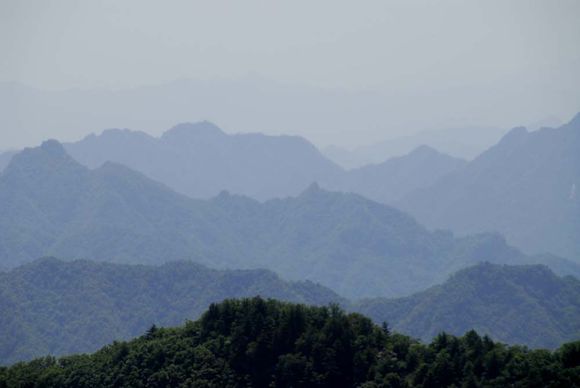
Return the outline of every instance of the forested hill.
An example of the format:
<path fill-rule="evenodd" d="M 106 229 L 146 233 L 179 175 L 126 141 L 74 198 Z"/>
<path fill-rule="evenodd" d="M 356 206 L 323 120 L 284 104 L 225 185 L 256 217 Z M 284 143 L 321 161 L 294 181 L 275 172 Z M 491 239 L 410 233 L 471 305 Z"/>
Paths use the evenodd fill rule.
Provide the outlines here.
<path fill-rule="evenodd" d="M 565 342 L 580 339 L 580 281 L 573 278 L 559 278 L 543 266 L 524 266 L 518 267 L 483 264 L 459 272 L 444 284 L 406 298 L 394 299 L 373 299 L 356 302 L 347 301 L 325 287 L 309 282 L 286 282 L 267 270 L 214 270 L 189 262 L 171 263 L 159 266 L 128 265 L 77 261 L 67 262 L 51 258 L 45 258 L 4 273 L 0 273 L 0 365 L 50 354 L 55 355 L 90 352 L 114 340 L 135 338 L 152 324 L 173 326 L 198 317 L 211 303 L 234 297 L 260 296 L 313 305 L 340 304 L 348 310 L 361 312 L 371 317 L 376 323 L 387 322 L 396 330 L 428 342 L 443 330 L 459 336 L 472 329 L 506 343 L 548 348 L 555 348 Z"/>
<path fill-rule="evenodd" d="M 441 333 L 430 345 L 423 345 L 405 336 L 392 333 L 371 323 L 370 319 L 357 314 L 347 315 L 337 307 L 309 307 L 256 298 L 249 300 L 230 300 L 210 307 L 200 320 L 172 329 L 150 328 L 141 338 L 128 342 L 116 342 L 91 355 L 70 356 L 61 359 L 45 358 L 0 369 L 0 386 L 87 387 L 189 386 L 218 387 L 295 387 L 299 386 L 340 387 L 484 387 L 578 387 L 580 372 L 580 342 L 566 344 L 554 353 L 542 350 L 530 351 L 520 347 L 506 347 L 472 331 L 459 338 Z"/>
<path fill-rule="evenodd" d="M 567 341 L 580 339 L 580 281 L 572 277 L 558 277 L 545 266 L 506 266 L 484 263 L 458 272 L 443 284 L 405 298 L 393 299 L 376 298 L 358 302 L 353 309 L 369 316 L 378 322 L 387 321 L 398 331 L 428 341 L 442 331 L 460 335 L 471 329 L 490 336 L 496 340 L 513 344 L 523 344 L 533 347 L 555 348 Z"/>
<path fill-rule="evenodd" d="M 83 261 L 65 262 L 47 257 L 5 273 L 0 272 L 0 365 L 49 354 L 58 355 L 93 351 L 114 340 L 134 338 L 152 324 L 173 326 L 198 317 L 211 303 L 234 297 L 247 297 L 259 295 L 289 301 L 325 305 L 331 302 L 344 303 L 343 299 L 330 290 L 310 282 L 285 282 L 273 273 L 265 270 L 212 270 L 192 262 L 172 263 L 160 266 L 122 265 Z"/>

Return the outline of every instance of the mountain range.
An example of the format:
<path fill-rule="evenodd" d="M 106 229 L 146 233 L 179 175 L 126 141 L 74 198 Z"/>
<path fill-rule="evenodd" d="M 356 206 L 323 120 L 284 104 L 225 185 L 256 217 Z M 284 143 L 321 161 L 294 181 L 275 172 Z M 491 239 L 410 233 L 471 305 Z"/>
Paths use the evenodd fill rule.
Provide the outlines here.
<path fill-rule="evenodd" d="M 472 126 L 437 130 L 423 131 L 412 135 L 396 137 L 369 145 L 355 147 L 354 149 L 350 150 L 341 147 L 329 146 L 322 149 L 325 156 L 347 169 L 354 169 L 362 167 L 368 164 L 378 164 L 387 159 L 403 156 L 420 146 L 426 145 L 448 155 L 458 158 L 471 160 L 495 144 L 506 134 L 509 130 L 493 127 L 480 127 Z M 558 127 L 563 124 L 559 119 L 553 116 L 548 116 L 543 119 L 530 123 L 526 127 L 533 131 L 546 127 Z"/>
<path fill-rule="evenodd" d="M 96 168 L 108 161 L 120 163 L 170 187 L 178 192 L 196 198 L 207 198 L 215 196 L 223 190 L 252 197 L 259 200 L 296 195 L 312 182 L 333 177 L 342 173 L 342 169 L 327 159 L 311 144 L 304 139 L 296 136 L 268 136 L 261 134 L 245 134 L 229 135 L 210 122 L 201 122 L 193 124 L 180 124 L 167 131 L 158 139 L 141 132 L 125 130 L 108 130 L 97 136 L 91 135 L 78 142 L 65 145 L 67 152 L 80 163 L 90 168 Z"/>
<path fill-rule="evenodd" d="M 411 135 L 397 137 L 368 145 L 356 147 L 351 150 L 334 146 L 323 147 L 323 154 L 338 164 L 348 169 L 359 168 L 369 164 L 378 164 L 388 159 L 402 156 L 423 145 L 428 146 L 453 157 L 471 160 L 490 147 L 497 143 L 508 130 L 492 127 L 462 127 L 447 129 L 424 131 Z"/>
<path fill-rule="evenodd" d="M 170 261 L 193 260 L 215 268 L 268 268 L 290 280 L 313 280 L 349 298 L 407 295 L 443 281 L 453 272 L 481 261 L 510 264 L 546 263 L 559 273 L 579 273 L 577 264 L 550 256 L 530 257 L 507 245 L 498 234 L 483 234 L 456 238 L 449 232 L 428 230 L 400 210 L 363 198 L 357 194 L 328 192 L 313 184 L 297 197 L 270 200 L 262 203 L 250 198 L 223 193 L 210 200 L 195 200 L 173 192 L 169 188 L 123 166 L 109 162 L 94 170 L 87 169 L 69 156 L 57 141 L 47 141 L 39 148 L 27 149 L 16 155 L 0 177 L 0 262 L 5 269 L 45 256 L 54 256 L 66 259 L 87 259 L 120 263 L 156 264 Z"/>
<path fill-rule="evenodd" d="M 431 186 L 441 178 L 461 169 L 468 163 L 464 160 L 445 155 L 430 147 L 422 145 L 403 156 L 390 158 L 381 163 L 368 165 L 347 171 L 343 174 L 339 174 L 322 181 L 323 186 L 332 190 L 338 190 L 348 192 L 355 192 L 375 201 L 385 203 L 394 203 L 416 190 Z"/>
<path fill-rule="evenodd" d="M 413 215 L 422 223 L 429 227 L 449 229 L 462 234 L 496 231 L 506 236 L 508 242 L 529 253 L 548 252 L 575 260 L 580 260 L 580 197 L 576 193 L 576 187 L 580 187 L 580 113 L 568 123 L 558 128 L 546 128 L 531 132 L 522 127 L 513 129 L 497 144 L 470 162 L 463 168 L 440 179 L 432 186 L 414 191 L 398 202 L 397 206 Z"/>
<path fill-rule="evenodd" d="M 576 188 L 580 185 L 579 148 L 580 120 L 578 116 L 566 125 L 529 132 L 523 128 L 515 128 L 498 143 L 468 163 L 438 152 L 430 147 L 422 146 L 403 156 L 351 170 L 344 170 L 326 158 L 311 144 L 299 137 L 252 134 L 228 135 L 211 123 L 181 124 L 167 131 L 159 138 L 138 131 L 122 130 L 107 130 L 99 135 L 91 135 L 78 142 L 65 144 L 65 148 L 76 159 L 90 168 L 98 168 L 108 161 L 123 164 L 183 194 L 206 199 L 214 197 L 223 190 L 263 200 L 297 195 L 309 184 L 316 181 L 326 189 L 359 193 L 368 198 L 395 206 L 411 214 L 431 229 L 449 229 L 460 235 L 495 231 L 504 235 L 509 243 L 530 254 L 550 252 L 577 261 L 579 257 L 580 213 Z M 9 152 L 0 155 L 0 171 L 16 153 Z"/>

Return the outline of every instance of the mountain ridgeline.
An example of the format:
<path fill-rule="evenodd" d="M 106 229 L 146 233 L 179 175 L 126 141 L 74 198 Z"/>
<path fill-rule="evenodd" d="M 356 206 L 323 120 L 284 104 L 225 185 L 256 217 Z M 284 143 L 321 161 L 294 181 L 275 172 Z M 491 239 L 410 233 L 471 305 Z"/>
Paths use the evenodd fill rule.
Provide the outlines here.
<path fill-rule="evenodd" d="M 108 161 L 119 163 L 142 173 L 154 180 L 165 184 L 176 191 L 194 198 L 210 198 L 225 190 L 262 200 L 299 194 L 309 183 L 342 174 L 342 169 L 326 158 L 311 144 L 304 139 L 296 136 L 268 136 L 256 133 L 229 135 L 208 121 L 191 124 L 180 124 L 167 131 L 158 139 L 142 132 L 114 129 L 105 131 L 99 136 L 91 135 L 78 142 L 65 145 L 67 152 L 79 162 L 91 168 L 96 168 Z"/>
<path fill-rule="evenodd" d="M 430 227 L 450 229 L 463 234 L 494 230 L 505 235 L 508 241 L 527 252 L 548 252 L 575 260 L 580 260 L 580 196 L 576 192 L 580 185 L 580 113 L 568 123 L 558 128 L 546 128 L 531 132 L 522 127 L 513 129 L 497 144 L 469 163 L 464 168 L 441 179 L 430 187 L 415 191 L 398 202 L 397 206 L 417 217 L 420 222 Z"/>
<path fill-rule="evenodd" d="M 348 171 L 343 174 L 322 181 L 324 187 L 334 190 L 359 193 L 367 198 L 384 203 L 393 203 L 403 198 L 408 194 L 418 189 L 429 187 L 443 177 L 461 169 L 467 164 L 465 160 L 442 154 L 429 146 L 420 146 L 404 156 L 391 158 L 381 163 L 368 165 Z"/>
<path fill-rule="evenodd" d="M 519 127 L 506 134 L 500 142 L 469 162 L 442 154 L 424 145 L 406 155 L 347 171 L 327 159 L 311 144 L 302 138 L 291 136 L 269 136 L 258 134 L 227 134 L 211 123 L 181 124 L 167 131 L 159 138 L 136 131 L 113 129 L 64 146 L 70 155 L 89 168 L 98 168 L 108 161 L 123 164 L 189 197 L 208 199 L 224 190 L 262 200 L 298 195 L 307 185 L 315 181 L 327 189 L 358 193 L 370 199 L 395 206 L 410 213 L 429 228 L 449 229 L 461 235 L 486 232 L 496 232 L 506 236 L 508 242 L 528 253 L 551 253 L 577 261 L 580 257 L 580 248 L 577 237 L 580 233 L 580 210 L 578 190 L 580 186 L 580 115 L 559 128 L 545 128 L 531 132 Z M 9 163 L 15 152 L 0 153 L 0 170 Z"/>
<path fill-rule="evenodd" d="M 430 345 L 423 345 L 408 337 L 395 334 L 372 324 L 369 319 L 357 314 L 346 314 L 337 307 L 308 307 L 255 298 L 244 300 L 230 300 L 210 306 L 202 318 L 178 328 L 162 329 L 153 326 L 141 337 L 130 342 L 116 342 L 91 355 L 79 355 L 56 359 L 49 357 L 0 369 L 0 386 L 86 387 L 191 386 L 218 387 L 296 387 L 301 386 L 340 387 L 449 387 L 453 386 L 476 387 L 504 387 L 511 386 L 534 387 L 576 387 L 580 370 L 580 342 L 568 343 L 553 353 L 544 350 L 532 351 L 519 347 L 507 347 L 471 331 L 459 338 L 444 334 L 438 335 Z"/>
<path fill-rule="evenodd" d="M 291 280 L 313 280 L 349 298 L 406 295 L 444 281 L 450 273 L 481 261 L 509 264 L 547 263 L 559 273 L 579 273 L 577 264 L 550 257 L 529 257 L 510 247 L 498 235 L 486 234 L 457 238 L 447 232 L 430 232 L 403 212 L 353 194 L 327 192 L 314 185 L 296 197 L 259 202 L 249 198 L 223 193 L 210 200 L 190 199 L 123 166 L 109 162 L 94 170 L 84 167 L 69 156 L 57 141 L 48 141 L 38 148 L 28 149 L 16 155 L 0 178 L 0 261 L 6 269 L 46 256 L 73 259 L 79 258 L 120 263 L 156 264 L 170 261 L 193 260 L 215 268 L 268 268 Z"/>

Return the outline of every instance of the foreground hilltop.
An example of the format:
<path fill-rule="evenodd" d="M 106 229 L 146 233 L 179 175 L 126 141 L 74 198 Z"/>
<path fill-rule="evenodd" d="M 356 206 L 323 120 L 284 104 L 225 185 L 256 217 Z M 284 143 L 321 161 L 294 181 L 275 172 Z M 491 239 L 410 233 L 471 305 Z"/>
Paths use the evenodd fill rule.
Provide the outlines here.
<path fill-rule="evenodd" d="M 392 333 L 372 324 L 369 319 L 357 314 L 347 315 L 337 307 L 309 307 L 256 298 L 242 301 L 230 300 L 210 307 L 200 320 L 172 329 L 150 328 L 144 336 L 131 342 L 116 342 L 94 354 L 67 357 L 59 360 L 47 358 L 0 369 L 0 384 L 8 386 L 83 387 L 156 386 L 293 387 L 298 386 L 349 387 L 420 386 L 424 387 L 475 386 L 503 387 L 508 386 L 545 386 L 572 387 L 578 384 L 580 343 L 569 343 L 554 353 L 501 345 L 472 331 L 460 338 L 441 334 L 429 345 L 423 345 L 407 337 Z"/>

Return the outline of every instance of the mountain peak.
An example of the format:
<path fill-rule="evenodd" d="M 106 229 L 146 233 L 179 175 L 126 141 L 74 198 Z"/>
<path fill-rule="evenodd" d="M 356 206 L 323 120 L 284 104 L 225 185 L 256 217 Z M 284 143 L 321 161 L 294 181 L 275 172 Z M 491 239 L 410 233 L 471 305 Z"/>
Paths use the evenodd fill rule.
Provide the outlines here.
<path fill-rule="evenodd" d="M 32 148 L 27 148 L 13 156 L 10 162 L 3 173 L 6 175 L 13 176 L 20 176 L 20 172 L 27 171 L 27 175 L 31 172 L 41 175 L 50 174 L 57 172 L 61 173 L 65 171 L 78 170 L 84 170 L 86 169 L 73 159 L 66 151 L 62 144 L 55 140 L 47 140 L 38 147 Z"/>
<path fill-rule="evenodd" d="M 301 196 L 308 196 L 317 194 L 323 192 L 323 191 L 317 182 L 313 182 L 302 192 Z"/>
<path fill-rule="evenodd" d="M 41 144 L 40 148 L 43 152 L 48 154 L 52 156 L 64 157 L 68 157 L 68 156 L 62 144 L 56 140 L 52 139 L 50 139 L 45 141 Z"/>
<path fill-rule="evenodd" d="M 168 130 L 162 135 L 162 139 L 177 139 L 181 140 L 185 139 L 214 138 L 227 135 L 218 126 L 208 121 L 202 121 L 195 123 L 182 123 L 175 126 Z"/>
<path fill-rule="evenodd" d="M 435 149 L 427 145 L 421 145 L 411 151 L 408 155 L 421 156 L 429 156 L 437 155 L 441 154 Z"/>

